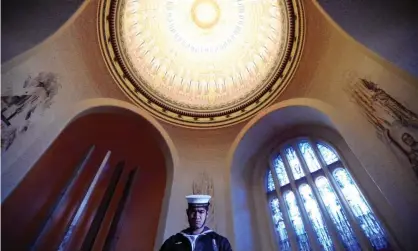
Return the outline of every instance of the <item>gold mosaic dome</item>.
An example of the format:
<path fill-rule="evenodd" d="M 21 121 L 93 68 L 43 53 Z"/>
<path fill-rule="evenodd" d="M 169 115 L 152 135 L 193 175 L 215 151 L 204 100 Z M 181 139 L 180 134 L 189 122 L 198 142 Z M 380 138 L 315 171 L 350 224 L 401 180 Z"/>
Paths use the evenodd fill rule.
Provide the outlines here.
<path fill-rule="evenodd" d="M 225 126 L 239 122 L 249 117 L 273 101 L 284 89 L 293 75 L 300 57 L 304 39 L 304 18 L 301 3 L 297 0 L 132 0 L 102 0 L 99 9 L 99 39 L 105 62 L 116 82 L 132 101 L 163 120 L 188 127 L 210 128 Z"/>

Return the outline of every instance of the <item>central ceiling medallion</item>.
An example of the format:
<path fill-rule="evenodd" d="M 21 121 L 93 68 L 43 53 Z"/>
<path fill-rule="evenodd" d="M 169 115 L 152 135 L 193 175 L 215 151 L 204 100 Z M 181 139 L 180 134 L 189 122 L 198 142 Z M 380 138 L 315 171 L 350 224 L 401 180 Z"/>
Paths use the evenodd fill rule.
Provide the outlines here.
<path fill-rule="evenodd" d="M 218 4 L 213 0 L 196 0 L 193 4 L 191 11 L 192 18 L 195 23 L 195 24 L 204 29 L 213 27 L 216 24 L 219 19 L 220 15 L 220 10 Z"/>
<path fill-rule="evenodd" d="M 300 58 L 304 39 L 304 17 L 300 1 L 290 0 L 101 0 L 99 11 L 99 36 L 101 48 L 107 65 L 114 78 L 123 91 L 137 104 L 146 109 L 156 116 L 169 122 L 189 127 L 211 128 L 225 126 L 239 122 L 249 117 L 274 100 L 284 89 L 293 75 Z"/>

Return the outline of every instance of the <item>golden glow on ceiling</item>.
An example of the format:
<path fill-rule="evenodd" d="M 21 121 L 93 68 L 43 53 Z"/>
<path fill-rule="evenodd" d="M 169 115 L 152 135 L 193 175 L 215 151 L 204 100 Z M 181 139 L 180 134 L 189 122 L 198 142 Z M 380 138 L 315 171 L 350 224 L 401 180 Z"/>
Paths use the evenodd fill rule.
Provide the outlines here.
<path fill-rule="evenodd" d="M 216 1 L 212 0 L 195 0 L 192 7 L 191 12 L 192 17 L 195 24 L 202 28 L 206 29 L 209 28 L 213 27 L 217 22 L 219 20 L 220 12 L 219 6 L 217 5 Z"/>
<path fill-rule="evenodd" d="M 118 85 L 131 100 L 154 115 L 171 123 L 189 127 L 210 128 L 224 126 L 236 123 L 248 118 L 273 101 L 286 88 L 296 69 L 300 59 L 304 41 L 304 20 L 302 0 L 99 0 L 99 41 L 107 67 Z"/>
<path fill-rule="evenodd" d="M 126 3 L 121 10 L 123 15 L 121 20 L 123 29 L 121 35 L 124 42 L 125 55 L 136 74 L 155 94 L 174 104 L 191 109 L 208 110 L 217 109 L 234 104 L 238 101 L 259 90 L 277 65 L 283 53 L 287 34 L 286 13 L 278 1 L 243 0 L 242 1 L 220 0 L 125 0 Z"/>

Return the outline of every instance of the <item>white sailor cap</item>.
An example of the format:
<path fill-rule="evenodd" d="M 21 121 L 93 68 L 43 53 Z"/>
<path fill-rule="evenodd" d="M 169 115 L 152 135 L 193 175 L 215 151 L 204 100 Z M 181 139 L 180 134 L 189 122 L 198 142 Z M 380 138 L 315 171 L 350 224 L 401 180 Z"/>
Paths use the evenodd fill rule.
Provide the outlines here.
<path fill-rule="evenodd" d="M 211 198 L 211 196 L 209 195 L 189 195 L 185 197 L 187 198 L 186 199 L 189 205 L 189 206 L 196 207 L 205 207 L 209 206 L 210 203 L 209 202 Z"/>

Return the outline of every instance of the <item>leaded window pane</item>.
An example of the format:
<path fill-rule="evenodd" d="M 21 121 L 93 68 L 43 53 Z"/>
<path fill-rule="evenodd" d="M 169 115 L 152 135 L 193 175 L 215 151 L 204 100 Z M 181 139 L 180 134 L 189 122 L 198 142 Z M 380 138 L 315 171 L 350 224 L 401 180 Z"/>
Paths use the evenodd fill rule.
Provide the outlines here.
<path fill-rule="evenodd" d="M 335 250 L 336 243 L 333 243 L 330 233 L 330 224 L 335 226 L 336 233 L 345 250 L 361 250 L 357 234 L 363 234 L 357 231 L 359 225 L 375 250 L 392 250 L 385 231 L 346 168 L 342 164 L 334 148 L 325 142 L 312 140 L 316 145 L 311 144 L 311 139 L 304 139 L 291 142 L 272 160 L 273 169 L 268 170 L 266 189 L 269 193 L 269 202 L 273 216 L 273 220 L 279 241 L 280 250 L 291 250 L 289 236 L 295 236 L 297 245 L 299 250 L 311 250 L 311 245 L 307 231 L 315 237 L 320 245 L 321 250 Z M 277 175 L 282 197 L 278 198 L 272 192 L 278 189 L 275 185 L 273 175 Z M 284 201 L 283 213 L 289 216 L 290 222 L 284 222 L 279 206 L 279 199 Z M 356 221 L 348 220 L 346 213 L 355 217 Z M 301 205 L 295 196 L 295 192 L 300 194 Z M 312 225 L 312 234 L 310 227 L 306 230 L 304 223 Z M 331 176 L 332 180 L 328 179 L 329 168 L 332 172 Z M 343 206 L 340 200 L 347 201 L 348 205 Z M 318 202 L 323 202 L 324 208 L 319 206 Z M 293 233 L 288 235 L 286 228 Z M 306 214 L 306 220 L 301 217 Z M 319 194 L 319 199 L 314 195 Z M 307 175 L 307 179 L 302 178 Z M 324 217 L 326 213 L 329 217 Z M 287 223 L 291 225 L 285 227 Z M 355 224 L 353 227 L 350 223 Z"/>
<path fill-rule="evenodd" d="M 313 149 L 309 143 L 309 142 L 304 140 L 298 143 L 298 146 L 309 169 L 310 172 L 313 172 L 320 169 L 321 168 L 319 162 L 316 157 Z"/>
<path fill-rule="evenodd" d="M 333 245 L 332 240 L 325 224 L 318 205 L 315 198 L 309 185 L 303 183 L 299 188 L 300 193 L 304 204 L 305 209 L 307 213 L 318 240 L 322 248 L 320 249 L 330 251 L 335 249 Z"/>
<path fill-rule="evenodd" d="M 346 250 L 361 250 L 361 249 L 353 231 L 352 227 L 351 227 L 340 202 L 329 182 L 324 176 L 321 176 L 316 179 L 315 183 L 319 191 L 320 195 L 331 218 L 336 227 L 341 238 L 344 246 Z"/>
<path fill-rule="evenodd" d="M 305 176 L 300 162 L 297 156 L 295 150 L 291 147 L 289 147 L 285 149 L 285 151 L 286 157 L 291 168 L 293 175 L 294 179 L 296 180 L 300 178 Z"/>
<path fill-rule="evenodd" d="M 311 250 L 310 245 L 308 240 L 308 236 L 305 230 L 300 212 L 296 202 L 295 194 L 291 191 L 289 191 L 285 193 L 284 197 L 289 214 L 289 216 L 296 234 L 299 250 L 305 251 L 306 250 Z"/>
<path fill-rule="evenodd" d="M 274 161 L 274 168 L 276 172 L 279 182 L 280 186 L 285 186 L 283 185 L 289 184 L 289 179 L 285 169 L 285 167 L 282 159 L 279 155 Z"/>
<path fill-rule="evenodd" d="M 268 173 L 267 180 L 267 190 L 268 192 L 276 190 L 275 189 L 275 185 L 273 179 L 271 169 Z"/>
<path fill-rule="evenodd" d="M 372 244 L 375 250 L 379 250 L 387 248 L 389 245 L 384 232 L 374 214 L 370 208 L 363 195 L 359 190 L 357 186 L 351 176 L 346 170 L 342 168 L 338 168 L 332 173 L 335 179 L 350 207 L 353 213 L 357 219 L 362 229 Z"/>
<path fill-rule="evenodd" d="M 321 153 L 322 156 L 327 165 L 329 165 L 338 161 L 339 159 L 337 155 L 335 153 L 333 149 L 326 145 L 322 143 L 318 143 L 317 145 L 320 153 Z"/>
<path fill-rule="evenodd" d="M 273 221 L 276 232 L 278 234 L 279 238 L 279 244 L 280 250 L 285 250 L 283 251 L 291 250 L 291 247 L 287 232 L 285 228 L 285 225 L 282 214 L 279 207 L 279 202 L 278 198 L 272 198 L 270 201 L 270 206 L 272 213 Z"/>

